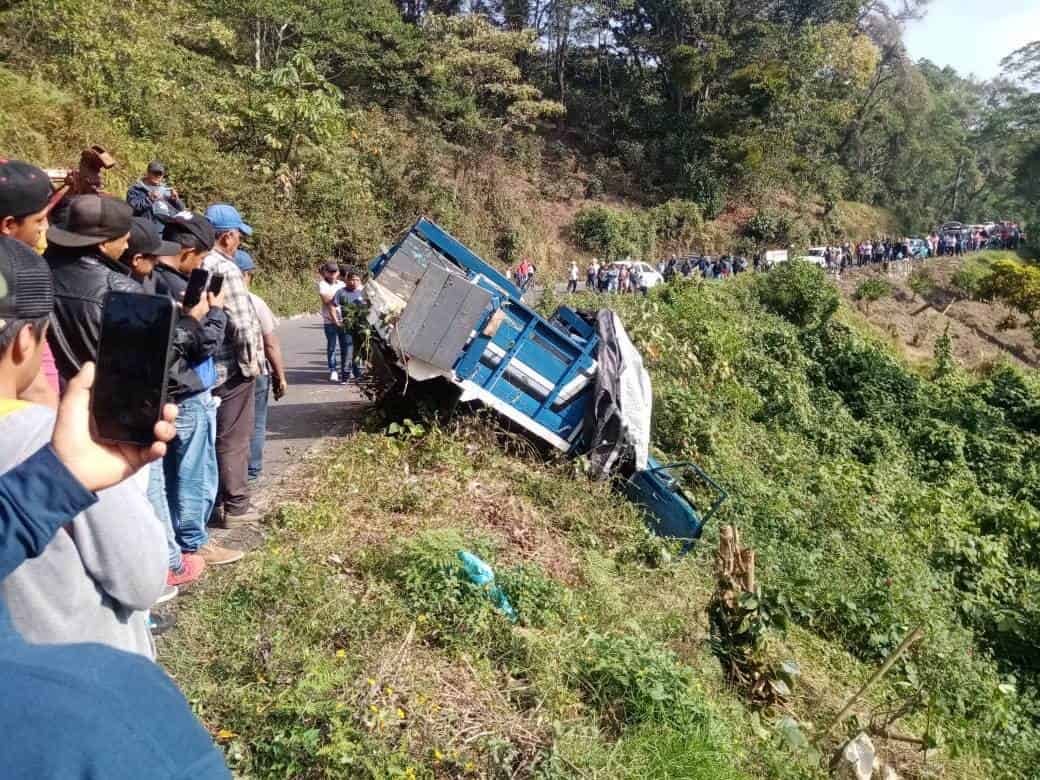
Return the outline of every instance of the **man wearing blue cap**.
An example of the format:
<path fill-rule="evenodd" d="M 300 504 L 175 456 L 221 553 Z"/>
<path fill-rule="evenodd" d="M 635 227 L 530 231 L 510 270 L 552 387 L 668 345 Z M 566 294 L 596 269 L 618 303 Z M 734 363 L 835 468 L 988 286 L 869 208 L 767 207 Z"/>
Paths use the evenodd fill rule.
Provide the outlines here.
<path fill-rule="evenodd" d="M 270 392 L 273 388 L 275 401 L 280 400 L 285 394 L 287 383 L 279 338 L 276 333 L 277 320 L 264 300 L 250 290 L 249 295 L 261 326 L 265 359 L 262 363 L 262 374 L 257 377 L 255 385 L 255 418 L 254 433 L 251 441 L 248 471 L 248 479 L 251 484 L 258 480 L 262 472 L 263 456 L 263 446 L 266 434 L 268 404 Z M 251 288 L 251 280 L 256 267 L 252 257 L 246 251 L 238 250 L 235 254 L 234 261 L 242 273 L 247 286 Z"/>
<path fill-rule="evenodd" d="M 219 486 L 213 524 L 219 527 L 231 528 L 257 521 L 261 515 L 251 505 L 247 474 L 251 443 L 255 421 L 255 380 L 260 375 L 263 352 L 262 330 L 241 272 L 234 262 L 235 252 L 239 249 L 242 235 L 251 236 L 252 229 L 232 205 L 217 204 L 209 207 L 205 215 L 216 231 L 216 243 L 203 262 L 203 267 L 211 273 L 221 275 L 226 296 L 225 309 L 228 320 L 224 343 L 215 356 L 217 367 L 217 383 L 212 393 L 221 399 L 217 412 L 217 436 L 216 445 L 219 474 Z"/>

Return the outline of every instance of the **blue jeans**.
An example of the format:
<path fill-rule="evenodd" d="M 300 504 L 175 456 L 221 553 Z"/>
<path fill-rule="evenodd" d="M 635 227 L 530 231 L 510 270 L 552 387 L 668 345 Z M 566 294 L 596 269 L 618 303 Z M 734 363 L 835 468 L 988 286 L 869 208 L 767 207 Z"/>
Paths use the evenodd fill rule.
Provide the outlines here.
<path fill-rule="evenodd" d="M 340 327 L 333 324 L 325 323 L 324 327 L 327 343 L 327 354 L 328 368 L 330 372 L 337 370 L 336 355 L 337 344 L 340 352 L 339 372 L 344 381 L 348 376 L 348 364 L 354 379 L 361 379 L 362 373 L 354 348 L 353 335 L 343 331 Z"/>
<path fill-rule="evenodd" d="M 169 443 L 164 461 L 168 500 L 173 529 L 181 550 L 194 553 L 208 541 L 206 524 L 213 509 L 218 487 L 218 470 L 216 450 L 216 409 L 210 391 L 205 391 L 179 402 L 176 423 L 177 436 Z"/>
<path fill-rule="evenodd" d="M 337 371 L 336 352 L 338 346 L 340 354 L 339 370 L 345 374 L 348 361 L 348 343 L 349 335 L 342 330 L 337 324 L 325 322 L 324 328 L 327 344 L 327 362 L 329 372 Z"/>
<path fill-rule="evenodd" d="M 147 496 L 166 532 L 168 551 L 168 567 L 173 570 L 180 570 L 182 563 L 181 550 L 176 540 L 169 509 L 164 466 L 162 459 L 151 463 L 149 467 L 149 479 Z"/>
<path fill-rule="evenodd" d="M 347 348 L 345 364 L 349 364 L 352 375 L 356 380 L 361 378 L 362 372 L 355 347 L 353 334 L 344 334 Z M 345 368 L 343 374 L 345 375 Z"/>
<path fill-rule="evenodd" d="M 248 471 L 248 478 L 253 481 L 261 475 L 263 463 L 263 450 L 266 433 L 267 421 L 267 414 L 271 381 L 270 375 L 261 375 L 256 378 L 254 391 L 255 397 L 255 415 L 254 430 L 251 441 Z"/>

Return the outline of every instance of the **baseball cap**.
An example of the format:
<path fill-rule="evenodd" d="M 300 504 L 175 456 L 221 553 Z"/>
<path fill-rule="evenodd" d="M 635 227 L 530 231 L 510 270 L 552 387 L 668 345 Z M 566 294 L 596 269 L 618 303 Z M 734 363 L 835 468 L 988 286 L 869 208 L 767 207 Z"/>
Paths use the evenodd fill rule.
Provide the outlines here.
<path fill-rule="evenodd" d="M 53 192 L 49 177 L 43 170 L 25 162 L 0 158 L 0 218 L 11 216 L 19 218 L 42 211 L 48 204 Z"/>
<path fill-rule="evenodd" d="M 129 257 L 139 254 L 162 256 L 172 256 L 179 255 L 181 251 L 180 244 L 163 240 L 157 225 L 150 219 L 142 217 L 133 217 L 131 221 L 130 237 L 127 252 Z"/>
<path fill-rule="evenodd" d="M 253 230 L 243 219 L 237 209 L 228 204 L 216 204 L 208 207 L 205 213 L 206 218 L 210 220 L 217 232 L 222 231 L 236 229 L 245 235 L 252 235 Z"/>
<path fill-rule="evenodd" d="M 187 244 L 181 242 L 181 238 L 188 237 L 194 239 L 186 243 L 193 245 L 198 244 L 198 249 L 211 250 L 215 242 L 215 231 L 211 222 L 205 217 L 189 211 L 183 211 L 178 213 L 166 222 L 162 237 L 166 241 L 177 243 L 179 248 Z"/>
<path fill-rule="evenodd" d="M 53 283 L 49 267 L 43 258 L 20 241 L 0 235 L 0 333 L 13 321 L 37 319 L 49 315 L 53 308 Z"/>
<path fill-rule="evenodd" d="M 166 169 L 163 163 L 158 160 L 154 160 L 148 164 L 147 172 L 150 174 L 162 176 L 166 174 Z"/>
<path fill-rule="evenodd" d="M 325 263 L 322 268 L 323 272 L 328 273 L 336 273 L 340 270 L 338 265 L 334 262 L 329 261 Z"/>
<path fill-rule="evenodd" d="M 64 227 L 51 225 L 47 232 L 48 243 L 66 247 L 90 247 L 130 233 L 132 210 L 128 204 L 113 197 L 86 194 L 76 197 L 71 201 Z"/>
<path fill-rule="evenodd" d="M 234 256 L 233 260 L 235 264 L 239 269 L 243 273 L 254 270 L 256 266 L 251 255 L 243 250 L 237 250 Z"/>

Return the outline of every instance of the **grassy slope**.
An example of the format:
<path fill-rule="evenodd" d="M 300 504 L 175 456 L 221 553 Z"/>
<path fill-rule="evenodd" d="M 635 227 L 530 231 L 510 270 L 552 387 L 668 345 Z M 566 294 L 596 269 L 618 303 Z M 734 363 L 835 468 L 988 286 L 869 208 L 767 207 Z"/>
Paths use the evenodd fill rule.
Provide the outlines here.
<path fill-rule="evenodd" d="M 531 776 L 537 769 L 551 775 L 606 777 L 810 777 L 816 774 L 805 751 L 785 748 L 773 716 L 755 720 L 725 684 L 708 646 L 705 610 L 712 589 L 711 556 L 717 524 L 693 554 L 675 565 L 660 565 L 660 550 L 646 538 L 633 508 L 580 476 L 574 463 L 544 464 L 475 424 L 404 441 L 371 434 L 360 435 L 314 469 L 315 477 L 280 514 L 273 538 L 239 568 L 211 573 L 200 594 L 180 606 L 180 631 L 162 647 L 162 658 L 226 748 L 233 764 L 247 776 Z M 838 437 L 851 423 L 846 413 L 804 394 L 791 329 L 753 306 L 742 284 L 691 286 L 668 311 L 665 298 L 624 301 L 625 317 L 655 376 L 658 398 L 656 441 L 672 453 L 702 461 L 734 494 L 721 519 L 738 522 L 756 548 L 766 586 L 786 594 L 804 624 L 771 645 L 770 656 L 797 659 L 804 671 L 790 710 L 806 732 L 822 728 L 914 620 L 935 611 L 920 668 L 936 663 L 944 695 L 974 698 L 996 684 L 988 665 L 967 658 L 971 646 L 952 618 L 947 594 L 935 592 L 922 552 L 941 544 L 944 517 L 956 515 L 953 495 L 910 479 L 906 460 L 894 453 L 870 467 L 843 453 Z M 910 778 L 938 769 L 947 777 L 993 776 L 986 727 L 950 719 L 958 750 L 929 756 L 927 771 L 919 754 L 888 742 L 885 754 Z M 443 572 L 452 552 L 463 544 L 484 554 L 504 579 L 525 624 L 511 626 Z M 896 699 L 902 688 L 881 685 L 862 709 L 866 714 Z M 749 382 L 776 381 L 771 398 L 764 407 Z M 900 726 L 920 735 L 927 721 L 915 715 Z M 689 320 L 691 330 L 670 337 L 675 315 Z M 648 690 L 666 693 L 665 712 L 654 710 Z M 780 374 L 772 373 L 776 361 L 795 361 Z"/>
<path fill-rule="evenodd" d="M 313 483 L 297 488 L 308 499 L 285 506 L 268 545 L 232 571 L 212 573 L 195 597 L 181 605 L 178 632 L 160 648 L 162 659 L 224 745 L 234 768 L 249 776 L 411 776 L 474 777 L 545 772 L 606 777 L 738 778 L 764 774 L 801 776 L 775 747 L 758 743 L 739 704 L 723 687 L 718 666 L 704 647 L 704 609 L 710 585 L 707 547 L 678 566 L 654 568 L 639 563 L 653 550 L 632 508 L 601 487 L 576 479 L 572 464 L 548 465 L 507 454 L 489 431 L 474 425 L 464 432 L 435 430 L 418 442 L 360 434 L 319 467 Z M 484 599 L 444 593 L 444 575 L 422 558 L 423 543 L 438 551 L 464 544 L 492 560 L 500 576 L 523 570 L 524 578 L 510 586 L 522 623 L 514 626 L 492 611 Z M 662 716 L 637 722 L 647 687 L 660 677 L 689 682 L 677 707 L 687 711 L 670 726 Z M 592 668 L 600 661 L 633 678 L 620 695 L 598 694 Z M 589 644 L 602 636 L 638 637 L 639 643 L 620 654 L 589 654 Z"/>

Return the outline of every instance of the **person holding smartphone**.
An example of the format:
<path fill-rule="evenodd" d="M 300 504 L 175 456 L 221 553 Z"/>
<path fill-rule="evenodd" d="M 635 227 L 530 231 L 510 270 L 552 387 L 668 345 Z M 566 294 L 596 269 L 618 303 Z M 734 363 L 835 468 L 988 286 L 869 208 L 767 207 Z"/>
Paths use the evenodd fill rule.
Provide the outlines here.
<path fill-rule="evenodd" d="M 165 165 L 160 160 L 153 160 L 148 166 L 146 174 L 128 189 L 126 200 L 133 210 L 134 216 L 145 218 L 160 226 L 186 208 L 177 191 L 166 184 L 167 171 Z"/>
<path fill-rule="evenodd" d="M 98 493 L 98 502 L 75 517 L 67 526 L 67 533 L 57 534 L 38 557 L 22 564 L 0 584 L 0 595 L 16 628 L 32 643 L 97 642 L 151 658 L 154 654 L 146 613 L 166 588 L 166 536 L 141 488 L 126 482 Z M 39 373 L 42 349 L 54 303 L 54 288 L 46 262 L 22 243 L 0 237 L 0 384 L 0 469 L 0 473 L 15 467 L 50 440 L 55 420 L 53 409 L 17 400 Z"/>
<path fill-rule="evenodd" d="M 108 777 L 169 777 L 166 767 L 186 768 L 193 778 L 230 778 L 223 757 L 175 684 L 159 666 L 139 656 L 96 644 L 33 645 L 27 642 L 13 627 L 0 600 L 0 669 L 5 705 L 0 711 L 0 731 L 6 735 L 3 757 L 6 776 L 33 778 L 99 776 Z M 0 474 L 0 581 L 45 550 L 66 524 L 98 502 L 96 492 L 117 486 L 149 463 L 161 458 L 175 433 L 172 423 L 177 409 L 168 404 L 154 430 L 155 442 L 140 447 L 99 443 L 91 433 L 89 401 L 96 371 L 90 362 L 67 385 L 50 442 L 13 468 Z M 7 301 L 0 295 L 0 311 Z"/>
<path fill-rule="evenodd" d="M 219 482 L 219 468 L 215 443 L 217 435 L 217 405 L 212 393 L 217 383 L 216 355 L 226 340 L 227 317 L 224 309 L 225 295 L 208 297 L 202 287 L 198 303 L 183 312 L 174 334 L 174 352 L 170 367 L 169 397 L 178 404 L 177 435 L 164 462 L 167 494 L 174 531 L 185 565 L 180 568 L 171 566 L 170 585 L 184 585 L 201 574 L 200 558 L 206 565 L 224 565 L 236 562 L 244 556 L 243 551 L 216 544 L 209 536 L 207 524 L 215 505 Z M 163 239 L 177 245 L 180 251 L 176 255 L 160 257 L 156 270 L 175 302 L 183 304 L 193 276 L 210 277 L 201 264 L 215 243 L 215 231 L 208 218 L 191 212 L 181 212 L 164 227 Z"/>

